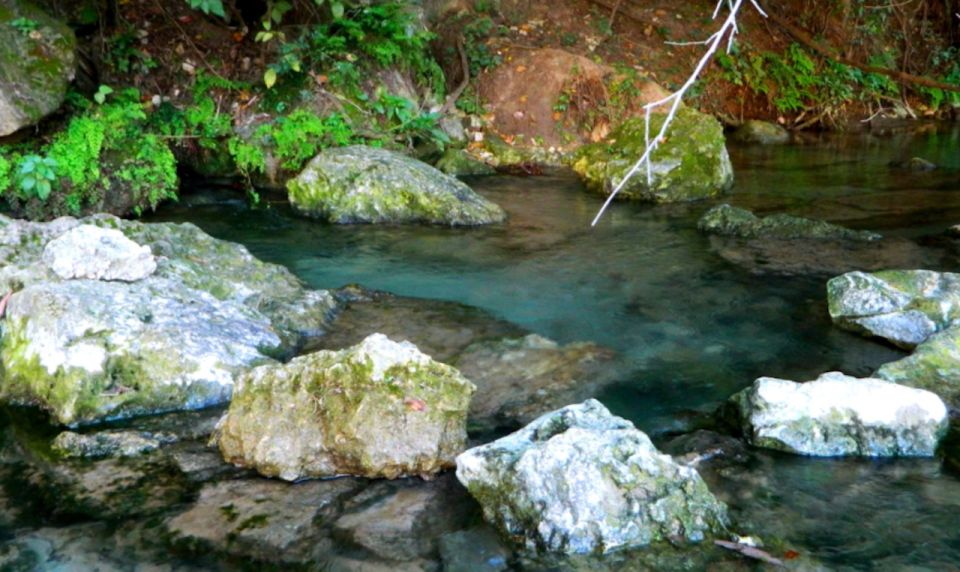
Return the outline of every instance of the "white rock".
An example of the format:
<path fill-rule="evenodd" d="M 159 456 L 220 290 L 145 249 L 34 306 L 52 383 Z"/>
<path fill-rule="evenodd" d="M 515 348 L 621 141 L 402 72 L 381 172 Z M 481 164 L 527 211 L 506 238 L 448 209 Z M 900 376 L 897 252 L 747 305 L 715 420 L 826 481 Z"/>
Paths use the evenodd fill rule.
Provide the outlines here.
<path fill-rule="evenodd" d="M 850 377 L 838 372 L 829 372 L 810 382 L 802 383 L 767 377 L 757 379 L 752 386 L 731 398 L 738 410 L 746 439 L 756 446 L 813 456 L 932 456 L 948 427 L 947 408 L 939 397 L 928 391 L 903 386 L 880 379 Z"/>
<path fill-rule="evenodd" d="M 75 227 L 48 243 L 43 252 L 43 260 L 62 280 L 83 279 L 133 282 L 144 279 L 154 273 L 158 266 L 149 246 L 142 246 L 131 240 L 118 230 L 89 225 L 81 225 Z"/>
<path fill-rule="evenodd" d="M 628 421 L 615 416 L 594 399 L 541 416 L 525 428 L 495 442 L 466 451 L 457 458 L 457 476 L 483 508 L 485 518 L 509 538 L 522 539 L 528 548 L 570 553 L 604 552 L 620 547 L 646 545 L 656 541 L 699 541 L 726 522 L 726 507 L 711 494 L 695 469 L 675 463 L 670 456 L 659 453 L 647 436 Z"/>

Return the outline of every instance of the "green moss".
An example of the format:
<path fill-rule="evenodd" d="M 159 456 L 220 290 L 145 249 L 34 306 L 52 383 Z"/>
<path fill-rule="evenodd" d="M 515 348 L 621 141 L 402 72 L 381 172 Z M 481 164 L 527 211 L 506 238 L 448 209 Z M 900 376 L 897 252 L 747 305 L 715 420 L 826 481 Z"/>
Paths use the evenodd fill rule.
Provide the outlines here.
<path fill-rule="evenodd" d="M 645 170 L 637 173 L 621 191 L 618 197 L 659 202 L 688 201 L 716 196 L 732 185 L 732 169 L 725 147 L 722 126 L 713 118 L 688 108 L 682 108 L 669 128 L 665 139 L 652 156 L 652 176 L 649 182 Z M 603 142 L 584 146 L 575 154 L 571 166 L 581 176 L 589 190 L 608 195 L 643 153 L 646 145 L 645 118 L 639 117 L 626 121 Z M 662 126 L 665 115 L 653 114 L 650 119 L 650 133 L 653 138 Z"/>

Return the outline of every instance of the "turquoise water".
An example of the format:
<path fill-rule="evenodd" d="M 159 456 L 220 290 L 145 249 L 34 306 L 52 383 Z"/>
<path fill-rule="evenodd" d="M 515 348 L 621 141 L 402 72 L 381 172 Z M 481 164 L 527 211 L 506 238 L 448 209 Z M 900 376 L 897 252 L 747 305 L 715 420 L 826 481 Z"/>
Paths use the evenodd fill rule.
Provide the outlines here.
<path fill-rule="evenodd" d="M 720 201 L 664 206 L 616 203 L 595 229 L 589 225 L 602 200 L 585 192 L 569 171 L 528 178 L 498 176 L 468 181 L 476 190 L 503 206 L 511 216 L 507 224 L 483 228 L 332 226 L 294 216 L 280 200 L 265 196 L 267 208 L 251 209 L 231 191 L 200 188 L 150 219 L 194 222 L 214 236 L 243 243 L 259 258 L 284 265 L 315 288 L 334 288 L 353 283 L 399 295 L 461 302 L 560 342 L 593 341 L 615 349 L 622 357 L 616 380 L 596 397 L 663 443 L 699 423 L 725 399 L 762 375 L 804 380 L 834 369 L 862 377 L 903 352 L 833 328 L 827 315 L 824 286 L 830 275 L 857 268 L 921 266 L 938 270 L 960 270 L 960 248 L 943 230 L 960 222 L 960 131 L 953 129 L 916 134 L 835 136 L 782 147 L 730 147 L 737 177 L 734 189 L 721 200 L 764 214 L 784 212 L 881 232 L 890 238 L 870 247 L 794 243 L 749 245 L 702 236 L 695 228 L 700 214 Z M 952 446 L 952 459 L 886 461 L 811 459 L 747 450 L 741 463 L 705 464 L 701 470 L 714 491 L 730 504 L 739 531 L 779 540 L 806 561 L 822 563 L 824 569 L 885 570 L 960 570 L 960 473 L 955 470 L 960 446 Z M 43 498 L 17 498 L 22 460 L 4 461 L 5 445 L 0 440 L 0 499 L 35 518 L 21 518 L 19 528 L 0 526 L 0 540 L 45 526 L 93 527 L 74 534 L 73 552 L 88 555 L 124 547 L 124 533 L 141 534 L 159 521 L 157 516 L 129 520 L 60 514 L 55 510 L 57 490 L 43 490 Z M 923 156 L 943 167 L 927 174 L 890 168 L 889 161 Z M 623 555 L 601 562 L 578 563 L 585 569 L 646 569 L 639 559 Z M 208 561 L 176 560 L 161 549 L 160 563 L 168 569 L 207 569 Z M 174 514 L 193 498 L 198 485 L 190 483 L 182 497 L 162 497 Z M 569 569 L 570 563 L 532 562 L 532 569 Z M 114 558 L 119 569 L 136 569 L 134 555 Z M 751 569 L 734 558 L 721 569 Z M 10 442 L 15 429 L 0 431 Z"/>

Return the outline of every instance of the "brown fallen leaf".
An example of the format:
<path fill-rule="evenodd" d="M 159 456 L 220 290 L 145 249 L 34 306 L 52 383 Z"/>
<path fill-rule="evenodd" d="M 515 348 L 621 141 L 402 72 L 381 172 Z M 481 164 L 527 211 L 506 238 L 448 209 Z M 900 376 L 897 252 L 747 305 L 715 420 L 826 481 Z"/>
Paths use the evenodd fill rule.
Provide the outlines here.
<path fill-rule="evenodd" d="M 425 411 L 427 407 L 426 403 L 422 400 L 408 397 L 404 399 L 404 404 L 409 410 L 420 412 Z"/>

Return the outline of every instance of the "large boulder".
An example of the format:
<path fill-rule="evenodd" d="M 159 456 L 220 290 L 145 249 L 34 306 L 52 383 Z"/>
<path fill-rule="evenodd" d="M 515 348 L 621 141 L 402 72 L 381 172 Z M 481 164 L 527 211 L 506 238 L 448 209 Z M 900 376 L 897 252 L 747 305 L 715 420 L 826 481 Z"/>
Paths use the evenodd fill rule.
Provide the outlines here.
<path fill-rule="evenodd" d="M 823 221 L 784 214 L 776 214 L 761 218 L 746 209 L 734 207 L 728 204 L 721 204 L 707 211 L 698 222 L 698 229 L 705 233 L 749 239 L 760 238 L 787 239 L 830 239 L 868 241 L 881 239 L 879 234 L 867 231 L 857 231 Z"/>
<path fill-rule="evenodd" d="M 618 198 L 643 200 L 661 203 L 697 200 L 717 196 L 733 184 L 733 170 L 725 144 L 722 126 L 715 118 L 685 107 L 678 112 L 663 141 L 652 155 L 649 181 L 647 167 L 640 168 L 619 192 Z M 589 190 L 608 196 L 643 154 L 645 149 L 646 118 L 641 116 L 627 120 L 603 141 L 582 147 L 574 156 L 572 167 L 581 177 Z M 659 132 L 665 119 L 664 114 L 650 114 L 649 129 L 651 140 Z"/>
<path fill-rule="evenodd" d="M 767 377 L 757 379 L 753 385 L 732 397 L 731 402 L 748 442 L 756 446 L 810 456 L 859 456 L 880 457 L 903 456 L 932 456 L 948 428 L 947 410 L 943 402 L 934 393 L 872 378 L 857 379 L 838 372 L 829 372 L 810 382 L 802 383 Z"/>
<path fill-rule="evenodd" d="M 488 224 L 503 221 L 506 215 L 500 207 L 477 194 L 463 183 L 424 163 L 392 151 L 363 146 L 350 146 L 325 150 L 315 157 L 298 176 L 287 183 L 290 201 L 296 210 L 303 214 L 336 223 L 423 223 L 459 226 Z"/>
<path fill-rule="evenodd" d="M 67 25 L 54 19 L 26 0 L 3 0 L 0 4 L 0 137 L 8 135 L 22 128 L 33 124 L 60 107 L 66 95 L 68 86 L 74 77 L 76 61 L 75 53 L 76 41 L 73 33 Z"/>
<path fill-rule="evenodd" d="M 953 326 L 960 318 L 960 274 L 941 273 L 924 270 L 893 270 L 873 273 L 851 272 L 831 279 L 827 286 L 830 314 L 835 324 L 843 328 L 867 335 L 883 338 L 900 347 L 910 349 L 923 342 L 935 333 Z"/>
<path fill-rule="evenodd" d="M 13 293 L 7 305 L 0 350 L 3 377 L 0 381 L 0 398 L 9 402 L 38 405 L 48 410 L 56 421 L 70 425 L 172 410 L 200 408 L 229 401 L 236 375 L 254 366 L 291 354 L 303 340 L 323 330 L 336 303 L 328 293 L 308 290 L 285 268 L 256 261 L 243 246 L 213 239 L 192 225 L 146 224 L 99 216 L 81 220 L 66 218 L 48 223 L 31 223 L 0 218 L 0 291 Z M 105 258 L 100 237 L 125 246 L 128 257 Z"/>
<path fill-rule="evenodd" d="M 482 506 L 485 518 L 509 538 L 521 541 L 529 548 L 555 552 L 578 553 L 605 552 L 619 547 L 640 546 L 663 540 L 697 542 L 726 524 L 726 507 L 711 494 L 695 469 L 675 463 L 669 456 L 659 453 L 647 436 L 624 419 L 614 416 L 595 399 L 546 414 L 519 431 L 492 443 L 471 449 L 457 458 L 457 476 Z"/>
<path fill-rule="evenodd" d="M 960 411 L 960 328 L 955 327 L 933 335 L 915 349 L 912 355 L 896 361 L 885 364 L 876 371 L 875 376 L 903 385 L 927 390 L 940 396 L 951 409 Z"/>
<path fill-rule="evenodd" d="M 299 357 L 284 365 L 270 365 L 257 368 L 241 378 L 227 414 L 222 418 L 215 439 L 226 461 L 255 469 L 263 475 L 287 480 L 344 475 L 393 478 L 415 475 L 427 477 L 453 465 L 455 456 L 465 448 L 467 407 L 475 387 L 452 367 L 434 361 L 408 342 L 398 343 L 378 333 L 351 348 L 337 352 L 321 351 Z"/>

